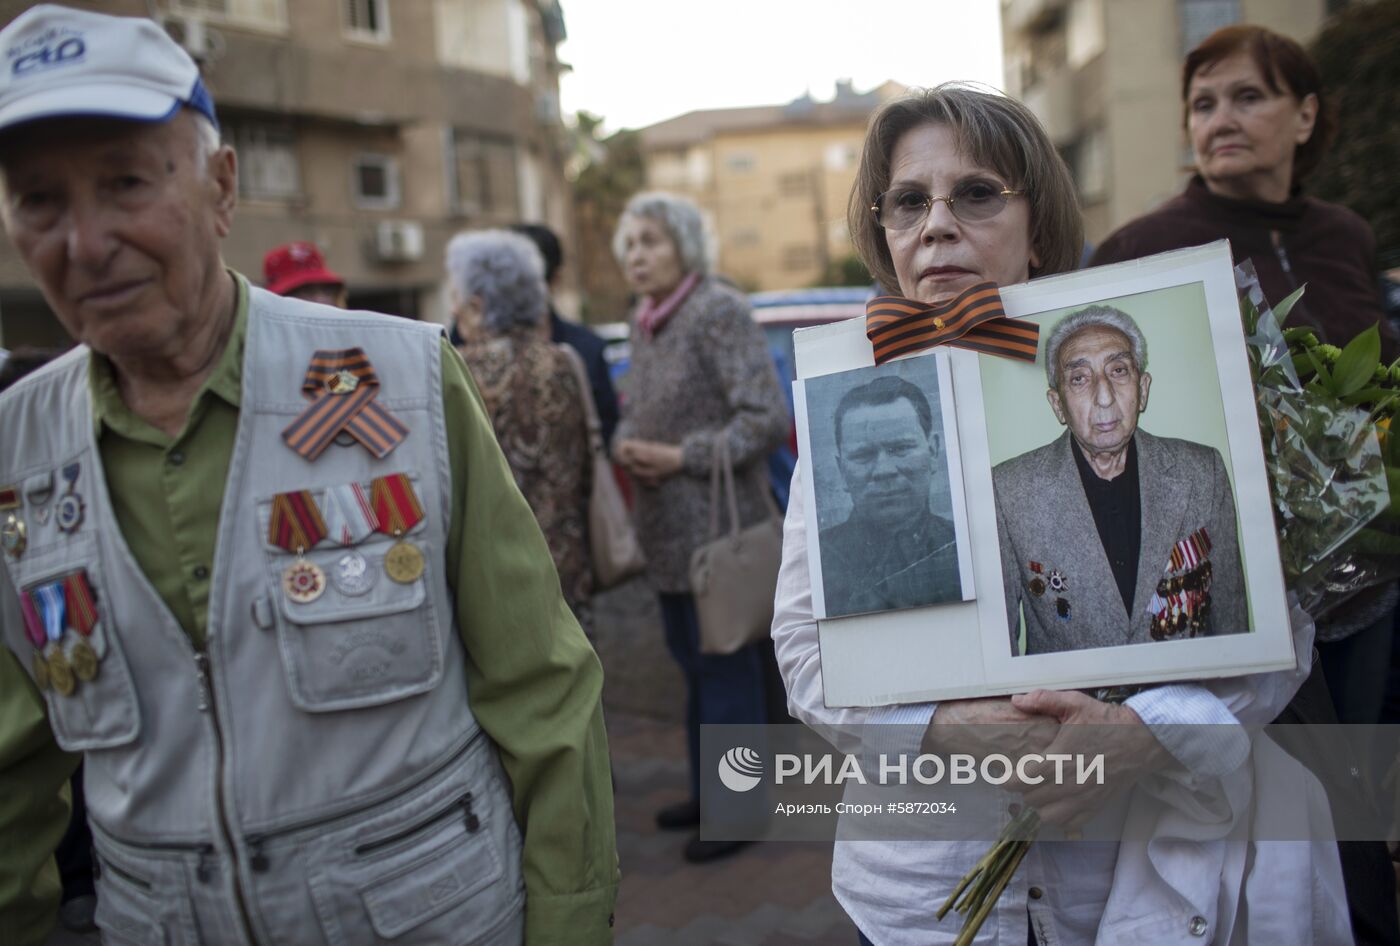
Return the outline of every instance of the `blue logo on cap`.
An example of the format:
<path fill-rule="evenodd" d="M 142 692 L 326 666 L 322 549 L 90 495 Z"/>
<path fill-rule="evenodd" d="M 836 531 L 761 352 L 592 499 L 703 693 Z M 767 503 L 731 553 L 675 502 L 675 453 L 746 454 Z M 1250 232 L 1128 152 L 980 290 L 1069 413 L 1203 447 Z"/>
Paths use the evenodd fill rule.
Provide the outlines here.
<path fill-rule="evenodd" d="M 81 62 L 85 58 L 86 46 L 81 34 L 66 30 L 50 30 L 8 52 L 12 60 L 11 71 L 14 76 L 20 76 L 40 70 Z"/>

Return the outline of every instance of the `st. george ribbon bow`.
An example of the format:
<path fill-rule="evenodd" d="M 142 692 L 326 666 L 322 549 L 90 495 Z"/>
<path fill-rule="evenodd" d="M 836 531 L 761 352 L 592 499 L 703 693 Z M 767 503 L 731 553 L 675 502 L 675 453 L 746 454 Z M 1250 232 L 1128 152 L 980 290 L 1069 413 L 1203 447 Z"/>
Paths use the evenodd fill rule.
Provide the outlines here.
<path fill-rule="evenodd" d="M 282 433 L 288 445 L 307 460 L 315 460 L 340 432 L 348 432 L 377 458 L 386 457 L 404 438 L 409 431 L 399 420 L 375 402 L 380 384 L 371 364 L 360 347 L 342 350 L 317 350 L 312 357 L 302 385 L 303 395 L 313 403 Z"/>
<path fill-rule="evenodd" d="M 896 296 L 878 296 L 867 301 L 866 333 L 874 348 L 875 364 L 880 365 L 898 356 L 946 344 L 979 352 L 1035 362 L 1040 328 L 1035 323 L 1006 317 L 995 283 L 986 282 L 973 286 L 949 302 L 935 306 Z"/>

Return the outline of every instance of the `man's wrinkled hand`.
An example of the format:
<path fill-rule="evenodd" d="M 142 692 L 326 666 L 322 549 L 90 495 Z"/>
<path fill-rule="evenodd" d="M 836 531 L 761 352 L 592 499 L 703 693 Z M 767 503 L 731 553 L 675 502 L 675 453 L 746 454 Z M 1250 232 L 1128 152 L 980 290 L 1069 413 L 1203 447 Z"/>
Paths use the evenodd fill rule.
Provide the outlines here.
<path fill-rule="evenodd" d="M 1060 825 L 1069 833 L 1078 830 L 1114 796 L 1132 787 L 1142 777 L 1175 762 L 1133 710 L 1123 705 L 1105 703 L 1077 691 L 1037 690 L 1012 697 L 1010 701 L 1019 712 L 1057 719 L 1059 726 L 1055 738 L 1040 754 L 1092 757 L 1103 755 L 1103 784 L 1091 780 L 1081 785 L 1073 777 L 1078 765 L 1074 763 L 1064 766 L 1065 777 L 1057 784 L 1055 764 L 1026 765 L 1025 775 L 1044 779 L 1038 784 L 1025 784 L 1015 777 L 1004 787 L 1023 796 L 1025 803 L 1035 808 L 1044 822 Z"/>
<path fill-rule="evenodd" d="M 936 754 L 969 754 L 979 758 L 994 754 L 1003 754 L 1014 759 L 1024 754 L 1044 752 L 1056 737 L 1060 724 L 1052 717 L 1025 711 L 1015 706 L 1009 697 L 945 701 L 940 703 L 922 740 L 922 751 Z"/>

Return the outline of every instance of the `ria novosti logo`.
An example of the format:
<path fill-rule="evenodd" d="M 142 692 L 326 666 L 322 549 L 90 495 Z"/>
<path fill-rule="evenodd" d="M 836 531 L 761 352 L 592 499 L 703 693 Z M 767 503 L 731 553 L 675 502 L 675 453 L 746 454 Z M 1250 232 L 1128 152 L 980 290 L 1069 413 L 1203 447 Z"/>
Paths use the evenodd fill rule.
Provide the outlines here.
<path fill-rule="evenodd" d="M 761 756 L 754 750 L 744 747 L 736 747 L 731 749 L 722 756 L 718 765 L 719 778 L 726 788 L 736 792 L 748 792 L 760 783 L 763 773 L 763 764 Z"/>

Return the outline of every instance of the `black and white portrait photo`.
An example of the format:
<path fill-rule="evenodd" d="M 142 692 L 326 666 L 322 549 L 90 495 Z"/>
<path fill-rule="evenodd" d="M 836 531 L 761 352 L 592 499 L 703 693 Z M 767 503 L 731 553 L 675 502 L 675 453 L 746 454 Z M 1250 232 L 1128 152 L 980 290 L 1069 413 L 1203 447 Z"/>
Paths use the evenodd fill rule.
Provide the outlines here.
<path fill-rule="evenodd" d="M 960 483 L 953 484 L 937 358 L 923 357 L 811 379 L 804 383 L 818 534 L 821 594 L 826 618 L 912 608 L 965 600 L 954 499 L 961 499 Z"/>

